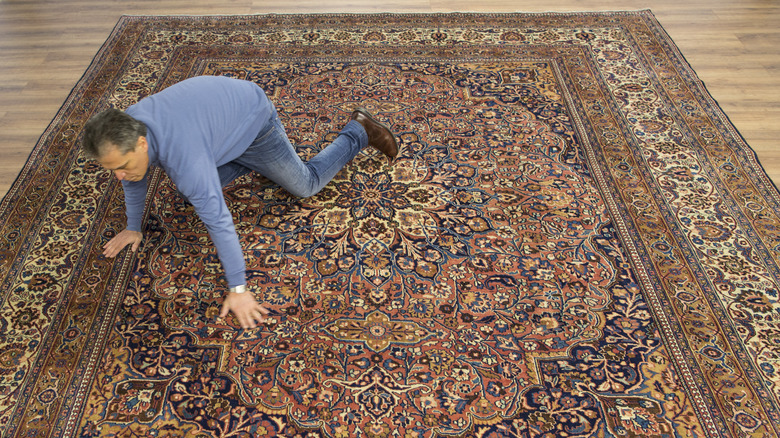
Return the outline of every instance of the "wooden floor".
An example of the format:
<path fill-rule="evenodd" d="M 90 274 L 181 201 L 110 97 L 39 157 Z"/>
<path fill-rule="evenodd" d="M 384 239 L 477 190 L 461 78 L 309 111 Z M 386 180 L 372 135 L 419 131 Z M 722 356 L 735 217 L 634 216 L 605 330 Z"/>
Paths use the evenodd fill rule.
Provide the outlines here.
<path fill-rule="evenodd" d="M 474 0 L 394 0 L 387 2 L 358 2 L 347 0 L 300 0 L 289 2 L 262 0 L 201 1 L 197 0 L 145 1 L 91 0 L 46 2 L 38 0 L 0 0 L 0 196 L 5 195 L 21 169 L 35 144 L 112 29 L 120 15 L 217 14 L 346 12 L 445 12 L 449 11 L 504 12 L 582 11 L 651 9 L 742 135 L 757 153 L 764 167 L 776 184 L 780 184 L 780 2 L 773 0 L 676 0 L 650 1 L 580 0 L 574 1 Z"/>

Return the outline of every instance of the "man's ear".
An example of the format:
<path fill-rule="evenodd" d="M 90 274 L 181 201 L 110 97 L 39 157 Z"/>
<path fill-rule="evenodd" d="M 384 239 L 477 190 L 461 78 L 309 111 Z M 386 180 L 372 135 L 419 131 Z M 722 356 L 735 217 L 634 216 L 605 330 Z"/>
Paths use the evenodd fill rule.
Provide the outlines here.
<path fill-rule="evenodd" d="M 148 144 L 147 140 L 145 136 L 139 136 L 138 141 L 137 139 L 136 149 L 137 151 L 140 147 L 143 152 L 147 152 L 148 150 Z"/>

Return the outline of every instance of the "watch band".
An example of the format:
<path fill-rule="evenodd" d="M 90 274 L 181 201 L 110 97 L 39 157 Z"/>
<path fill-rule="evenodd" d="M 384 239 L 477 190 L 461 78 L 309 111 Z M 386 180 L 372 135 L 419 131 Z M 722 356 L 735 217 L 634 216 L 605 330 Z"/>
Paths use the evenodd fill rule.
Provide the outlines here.
<path fill-rule="evenodd" d="M 236 293 L 240 294 L 246 292 L 246 288 L 245 285 L 241 285 L 231 288 L 230 289 L 231 294 L 232 293 Z"/>

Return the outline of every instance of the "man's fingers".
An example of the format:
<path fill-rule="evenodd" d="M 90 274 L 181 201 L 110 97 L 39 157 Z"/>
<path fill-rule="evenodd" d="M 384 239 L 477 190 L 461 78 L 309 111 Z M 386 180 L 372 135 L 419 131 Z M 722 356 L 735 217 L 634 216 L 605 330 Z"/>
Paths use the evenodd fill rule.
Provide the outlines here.
<path fill-rule="evenodd" d="M 267 316 L 270 312 L 256 301 L 253 295 L 244 295 L 232 293 L 225 297 L 219 316 L 221 318 L 226 318 L 231 311 L 242 329 L 254 329 L 265 322 Z"/>
<path fill-rule="evenodd" d="M 107 257 L 114 257 L 127 246 L 132 244 L 131 248 L 133 252 L 136 252 L 142 241 L 142 234 L 139 232 L 135 232 L 127 230 L 124 230 L 109 240 L 103 247 L 104 250 L 103 255 Z"/>
<path fill-rule="evenodd" d="M 258 323 L 262 324 L 265 320 L 264 314 L 258 310 L 263 308 L 259 306 L 258 307 L 260 309 L 255 309 L 250 310 L 247 314 L 238 318 L 240 324 L 242 328 L 247 329 L 252 329 L 257 328 Z M 265 309 L 262 310 L 265 311 Z"/>
<path fill-rule="evenodd" d="M 245 317 L 243 321 L 241 321 L 241 324 L 242 328 L 247 329 L 252 329 L 256 328 L 255 319 L 253 316 L 248 316 L 250 317 Z"/>
<path fill-rule="evenodd" d="M 266 319 L 266 318 L 269 314 L 269 311 L 263 307 L 264 306 L 258 304 L 255 310 L 254 311 L 256 320 L 260 323 L 264 323 Z"/>
<path fill-rule="evenodd" d="M 111 240 L 103 247 L 104 249 L 103 255 L 107 257 L 114 257 L 125 246 L 120 244 L 119 245 L 113 240 Z"/>

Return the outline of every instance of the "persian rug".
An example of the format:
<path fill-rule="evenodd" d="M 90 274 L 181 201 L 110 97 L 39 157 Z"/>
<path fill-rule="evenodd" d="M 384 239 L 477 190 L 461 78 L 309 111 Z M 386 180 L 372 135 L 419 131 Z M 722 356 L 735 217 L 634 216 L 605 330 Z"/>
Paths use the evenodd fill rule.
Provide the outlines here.
<path fill-rule="evenodd" d="M 778 315 L 780 196 L 750 150 L 649 11 L 567 14 L 296 15 L 123 17 L 42 137 L 1 207 L 0 433 L 4 437 L 434 437 L 778 437 L 780 322 Z M 392 164 L 368 147 L 316 196 L 298 200 L 258 175 L 246 175 L 224 190 L 246 254 L 250 286 L 273 313 L 258 329 L 241 330 L 232 318 L 217 318 L 226 282 L 206 229 L 161 171 L 152 171 L 142 248 L 113 259 L 101 257 L 101 246 L 125 225 L 121 184 L 79 152 L 80 131 L 88 117 L 109 106 L 122 107 L 194 75 L 223 75 L 255 81 L 273 99 L 302 158 L 310 157 L 331 142 L 356 106 L 363 105 L 392 127 L 401 142 L 401 156 Z"/>

